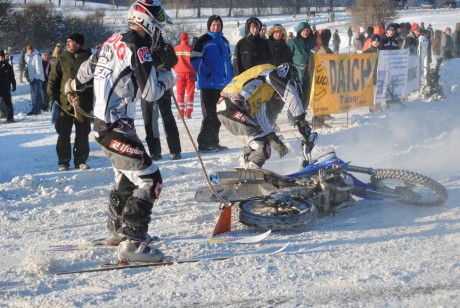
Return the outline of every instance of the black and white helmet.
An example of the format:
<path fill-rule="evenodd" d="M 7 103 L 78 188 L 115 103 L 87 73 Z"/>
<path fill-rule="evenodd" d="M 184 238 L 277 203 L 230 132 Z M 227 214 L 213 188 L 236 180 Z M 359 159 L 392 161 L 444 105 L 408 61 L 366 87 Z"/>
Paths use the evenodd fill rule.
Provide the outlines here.
<path fill-rule="evenodd" d="M 130 7 L 128 15 L 128 24 L 135 24 L 141 27 L 151 36 L 152 40 L 152 47 L 156 46 L 160 38 L 161 31 L 164 27 L 166 23 L 172 24 L 172 20 L 167 14 L 159 1 L 155 0 L 136 0 Z"/>
<path fill-rule="evenodd" d="M 277 72 L 279 76 L 285 78 L 290 81 L 291 84 L 295 87 L 297 92 L 300 97 L 302 97 L 302 76 L 300 70 L 294 64 L 284 63 L 280 65 L 279 64 Z"/>

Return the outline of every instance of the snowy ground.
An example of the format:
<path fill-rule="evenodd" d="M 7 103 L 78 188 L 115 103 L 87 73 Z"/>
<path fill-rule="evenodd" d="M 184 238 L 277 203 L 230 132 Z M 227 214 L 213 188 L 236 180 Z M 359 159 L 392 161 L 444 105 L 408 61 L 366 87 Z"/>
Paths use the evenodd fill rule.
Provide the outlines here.
<path fill-rule="evenodd" d="M 56 135 L 48 113 L 32 117 L 24 115 L 30 110 L 29 86 L 21 83 L 14 95 L 15 117 L 19 122 L 11 124 L 0 123 L 0 244 L 2 255 L 0 262 L 0 306 L 18 307 L 131 306 L 185 307 L 236 306 L 242 307 L 355 306 L 457 307 L 460 303 L 460 248 L 460 165 L 457 160 L 460 147 L 459 100 L 460 58 L 444 63 L 441 69 L 442 83 L 447 98 L 442 101 L 423 101 L 412 96 L 404 108 L 394 106 L 382 113 L 369 114 L 365 107 L 347 114 L 335 115 L 330 129 L 323 129 L 313 155 L 317 156 L 332 149 L 343 159 L 356 165 L 380 168 L 402 168 L 428 175 L 448 188 L 449 198 L 442 207 L 423 208 L 390 202 L 357 201 L 353 206 L 342 209 L 336 215 L 319 219 L 309 229 L 272 233 L 268 239 L 257 245 L 219 244 L 178 244 L 171 241 L 180 238 L 210 237 L 219 213 L 218 204 L 194 202 L 195 189 L 206 185 L 198 161 L 181 123 L 179 127 L 183 150 L 183 160 L 169 161 L 166 144 L 163 139 L 163 160 L 158 163 L 164 180 L 164 188 L 159 202 L 153 211 L 150 233 L 162 237 L 158 247 L 167 254 L 182 258 L 208 254 L 225 255 L 235 252 L 270 249 L 291 242 L 285 252 L 275 256 L 244 257 L 230 260 L 176 265 L 163 267 L 66 276 L 51 275 L 56 271 L 98 266 L 99 262 L 115 257 L 114 249 L 96 249 L 85 251 L 51 253 L 43 250 L 53 244 L 82 243 L 105 235 L 108 195 L 113 183 L 113 173 L 109 163 L 91 137 L 90 170 L 59 173 L 55 151 Z M 300 163 L 300 138 L 296 130 L 288 126 L 284 112 L 280 119 L 281 132 L 291 152 L 281 160 L 276 155 L 263 167 L 281 173 L 297 171 Z M 237 166 L 241 145 L 223 128 L 221 132 L 221 143 L 230 147 L 229 151 L 202 156 L 207 171 L 229 170 Z M 436 10 L 427 15 L 421 10 L 407 12 L 402 21 L 425 21 L 437 29 L 456 25 L 458 15 L 446 10 Z M 186 121 L 196 140 L 201 122 L 200 108 L 197 103 L 192 119 Z M 254 234 L 260 231 L 246 228 L 233 217 L 233 235 Z M 234 45 L 238 32 L 234 25 L 223 29 Z M 344 15 L 343 20 L 329 26 L 333 29 L 337 27 L 344 36 L 348 26 Z M 145 138 L 139 109 L 136 121 L 140 137 Z M 281 21 L 287 25 L 296 23 L 273 16 L 268 25 Z"/>

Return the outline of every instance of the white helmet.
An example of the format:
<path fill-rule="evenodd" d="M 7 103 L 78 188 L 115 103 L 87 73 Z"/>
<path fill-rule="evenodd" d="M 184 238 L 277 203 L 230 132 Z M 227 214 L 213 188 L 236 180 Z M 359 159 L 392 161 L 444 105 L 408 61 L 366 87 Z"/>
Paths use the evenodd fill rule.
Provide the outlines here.
<path fill-rule="evenodd" d="M 161 31 L 164 27 L 166 23 L 172 24 L 172 20 L 167 14 L 163 8 L 160 2 L 156 0 L 138 0 L 130 6 L 128 17 L 128 23 L 136 24 L 141 27 L 151 36 L 152 40 L 152 47 L 156 46 L 160 37 Z"/>

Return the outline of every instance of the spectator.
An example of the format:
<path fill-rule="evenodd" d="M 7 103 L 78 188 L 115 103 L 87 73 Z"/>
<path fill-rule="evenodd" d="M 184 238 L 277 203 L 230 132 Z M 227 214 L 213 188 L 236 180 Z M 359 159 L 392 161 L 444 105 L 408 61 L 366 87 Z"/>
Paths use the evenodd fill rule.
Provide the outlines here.
<path fill-rule="evenodd" d="M 189 38 L 187 33 L 185 32 L 180 34 L 181 43 L 173 48 L 178 59 L 177 63 L 174 67 L 176 74 L 176 81 L 177 101 L 179 106 L 178 115 L 190 119 L 193 111 L 194 96 L 196 79 L 196 72 L 190 61 L 193 48 L 188 44 Z M 185 105 L 185 91 L 187 91 L 187 102 Z"/>
<path fill-rule="evenodd" d="M 46 68 L 45 75 L 45 79 L 48 80 L 52 69 L 55 64 L 57 59 L 59 55 L 63 52 L 61 43 L 57 43 L 51 55 L 48 60 L 48 64 Z M 48 105 L 49 103 L 48 110 L 53 111 L 52 122 L 55 123 L 56 117 L 54 116 L 53 107 L 53 101 L 48 99 Z"/>
<path fill-rule="evenodd" d="M 61 43 L 57 43 L 55 47 L 54 48 L 53 52 L 49 58 L 48 60 L 48 64 L 45 73 L 46 77 L 48 77 L 48 79 L 51 72 L 51 70 L 55 63 L 59 55 L 63 52 Z"/>
<path fill-rule="evenodd" d="M 259 34 L 261 38 L 266 39 L 267 39 L 266 35 L 267 29 L 267 25 L 264 23 L 263 23 Z"/>
<path fill-rule="evenodd" d="M 6 112 L 7 123 L 15 122 L 14 117 L 14 111 L 11 96 L 11 91 L 16 91 L 16 82 L 13 68 L 5 58 L 5 52 L 2 50 L 0 50 L 0 97 L 4 102 L 6 107 L 5 114 Z"/>
<path fill-rule="evenodd" d="M 376 34 L 372 34 L 370 38 L 371 45 L 362 53 L 378 53 L 380 49 L 380 39 L 381 41 L 380 35 Z M 378 57 L 374 67 L 373 74 L 373 79 L 374 91 L 376 85 L 377 77 Z M 381 107 L 379 103 L 378 105 L 372 106 L 369 107 L 369 111 L 373 113 L 373 112 L 381 110 Z"/>
<path fill-rule="evenodd" d="M 42 85 L 41 93 L 42 97 L 42 103 L 41 110 L 44 111 L 49 111 L 49 98 L 47 93 L 47 89 L 48 75 L 47 76 L 46 71 L 48 64 L 49 59 L 49 55 L 47 52 L 43 52 L 41 56 L 42 60 L 43 70 L 45 73 L 44 75 L 45 79 Z"/>
<path fill-rule="evenodd" d="M 417 23 L 413 23 L 411 26 L 411 30 L 404 41 L 402 47 L 404 49 L 409 49 L 409 51 L 410 55 L 414 55 L 417 54 L 418 49 L 419 45 L 418 39 L 420 35 L 420 27 Z"/>
<path fill-rule="evenodd" d="M 288 46 L 293 54 L 293 62 L 300 71 L 302 78 L 302 90 L 301 99 L 303 104 L 304 110 L 307 110 L 309 102 L 310 80 L 308 67 L 310 54 L 310 50 L 315 50 L 317 43 L 317 41 L 312 32 L 309 24 L 305 22 L 301 22 L 295 27 L 296 33 L 296 37 L 288 42 Z M 290 113 L 288 111 L 288 117 L 291 124 L 294 124 Z"/>
<path fill-rule="evenodd" d="M 339 34 L 337 28 L 334 33 L 332 41 L 333 45 L 333 52 L 334 54 L 338 54 L 339 52 L 341 40 Z"/>
<path fill-rule="evenodd" d="M 444 59 L 448 60 L 453 58 L 453 54 L 454 44 L 451 35 L 451 28 L 447 26 L 445 30 L 442 34 L 441 39 L 441 49 L 442 55 Z"/>
<path fill-rule="evenodd" d="M 452 35 L 453 42 L 454 44 L 454 58 L 460 58 L 460 23 L 456 23 L 455 31 Z"/>
<path fill-rule="evenodd" d="M 216 108 L 217 102 L 220 97 L 220 92 L 232 79 L 234 75 L 231 60 L 230 44 L 222 34 L 223 25 L 221 17 L 217 15 L 213 15 L 209 17 L 207 24 L 207 32 L 199 38 L 194 46 L 191 58 L 191 62 L 197 73 L 198 77 L 198 86 L 201 90 L 201 107 L 203 115 L 203 119 L 200 132 L 198 136 L 198 149 L 202 152 L 214 152 L 228 148 L 219 144 L 219 131 L 221 124 L 217 117 Z"/>
<path fill-rule="evenodd" d="M 377 34 L 372 34 L 370 38 L 371 46 L 364 51 L 362 52 L 365 53 L 378 53 L 378 52 L 380 49 L 380 36 Z"/>
<path fill-rule="evenodd" d="M 380 45 L 382 50 L 395 50 L 399 49 L 399 45 L 397 39 L 397 25 L 393 23 L 390 23 L 386 28 L 385 32 L 383 36 L 381 36 L 381 40 Z"/>
<path fill-rule="evenodd" d="M 72 154 L 75 168 L 85 170 L 90 168 L 87 162 L 90 150 L 89 145 L 89 135 L 91 131 L 91 122 L 89 118 L 83 115 L 76 117 L 77 112 L 81 112 L 75 109 L 65 92 L 66 83 L 71 79 L 75 78 L 79 68 L 92 54 L 89 49 L 83 48 L 84 42 L 84 38 L 79 32 L 68 36 L 66 43 L 67 51 L 63 53 L 57 58 L 56 62 L 51 71 L 48 82 L 48 94 L 53 103 L 60 107 L 59 117 L 56 119 L 55 128 L 58 135 L 56 150 L 58 158 L 59 171 L 65 171 L 69 170 Z M 93 108 L 93 87 L 87 87 L 84 91 L 78 92 L 79 106 L 87 113 L 91 112 Z M 72 151 L 71 142 L 72 126 L 75 126 L 75 141 Z"/>
<path fill-rule="evenodd" d="M 349 40 L 348 39 L 349 43 L 349 46 L 353 45 L 351 44 L 352 42 L 353 32 L 351 28 L 351 27 L 350 25 L 347 31 L 348 38 Z"/>
<path fill-rule="evenodd" d="M 443 58 L 441 50 L 441 41 L 442 31 L 440 30 L 435 30 L 434 36 L 432 42 L 432 53 L 433 57 L 436 61 L 435 68 L 435 73 L 439 75 L 439 71 Z"/>
<path fill-rule="evenodd" d="M 151 238 L 148 232 L 153 204 L 159 197 L 162 187 L 162 178 L 158 167 L 153 164 L 136 132 L 134 125 L 136 102 L 141 99 L 151 102 L 159 100 L 175 83 L 171 71 L 163 70 L 157 74 L 152 59 L 151 50 L 158 50 L 161 30 L 170 19 L 159 2 L 136 1 L 130 7 L 128 15 L 129 29 L 121 33 L 116 33 L 104 43 L 99 53 L 93 55 L 80 66 L 76 79 L 69 81 L 66 92 L 72 94 L 86 82 L 94 80 L 95 95 L 94 124 L 96 141 L 112 163 L 115 174 L 115 187 L 110 194 L 109 217 L 107 242 L 119 244 L 117 253 L 119 262 L 125 259 L 134 262 L 157 262 L 162 260 L 164 256 L 162 252 L 152 246 L 144 245 L 149 243 Z M 124 46 L 123 53 L 118 58 L 114 52 L 118 46 Z"/>
<path fill-rule="evenodd" d="M 397 38 L 398 44 L 400 49 L 404 49 L 404 43 L 408 35 L 410 34 L 411 30 L 411 24 L 409 23 L 401 23 L 399 28 L 399 32 Z"/>
<path fill-rule="evenodd" d="M 238 75 L 250 68 L 257 65 L 269 63 L 268 62 L 270 56 L 269 51 L 268 42 L 260 37 L 260 31 L 262 27 L 261 21 L 255 17 L 251 17 L 246 22 L 246 28 L 245 30 L 248 34 L 237 42 L 234 52 L 233 66 L 235 75 Z"/>
<path fill-rule="evenodd" d="M 369 26 L 366 31 L 366 38 L 365 38 L 362 50 L 363 52 L 368 48 L 370 47 L 371 43 L 371 42 L 370 38 L 373 33 L 374 35 L 374 27 Z"/>
<path fill-rule="evenodd" d="M 26 70 L 26 62 L 25 60 L 26 50 L 27 49 L 23 48 L 20 55 L 18 62 L 19 78 L 20 83 L 24 83 L 23 79 L 25 70 Z"/>
<path fill-rule="evenodd" d="M 355 34 L 352 39 L 353 45 L 354 53 L 358 53 L 362 52 L 363 43 L 365 39 L 364 34 L 364 28 L 362 27 L 355 29 Z"/>
<path fill-rule="evenodd" d="M 270 56 L 269 63 L 275 66 L 278 66 L 284 63 L 292 63 L 292 53 L 286 42 L 286 31 L 284 27 L 280 24 L 275 24 L 268 30 L 268 43 L 270 50 L 271 58 Z M 279 97 L 275 95 L 267 102 L 266 107 L 266 115 L 271 125 L 276 131 L 280 130 L 276 122 L 277 118 L 279 114 L 282 110 L 284 106 L 284 101 Z"/>
<path fill-rule="evenodd" d="M 43 67 L 41 58 L 38 51 L 34 49 L 32 45 L 27 45 L 26 49 L 28 57 L 27 70 L 27 74 L 26 78 L 30 84 L 31 93 L 32 109 L 27 115 L 37 115 L 41 113 L 42 101 L 42 85 L 45 80 Z"/>
<path fill-rule="evenodd" d="M 142 99 L 141 104 L 142 113 L 146 135 L 146 140 L 151 159 L 157 161 L 162 159 L 162 152 L 160 139 L 159 122 L 159 113 L 161 115 L 167 143 L 170 153 L 170 160 L 176 160 L 181 159 L 181 146 L 178 128 L 171 108 L 171 91 L 166 91 L 164 95 L 158 100 L 152 103 Z M 159 70 L 166 70 L 170 71 L 178 62 L 174 48 L 169 44 L 165 42 L 161 35 L 159 43 L 160 48 L 152 53 L 154 67 Z"/>

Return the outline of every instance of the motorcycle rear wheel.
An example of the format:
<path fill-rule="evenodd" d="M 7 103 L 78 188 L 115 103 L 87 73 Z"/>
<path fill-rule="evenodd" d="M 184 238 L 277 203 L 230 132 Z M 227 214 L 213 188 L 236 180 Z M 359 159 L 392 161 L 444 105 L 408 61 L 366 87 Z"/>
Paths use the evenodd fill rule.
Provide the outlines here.
<path fill-rule="evenodd" d="M 282 201 L 266 198 L 240 202 L 239 207 L 239 218 L 240 222 L 250 227 L 253 227 L 265 230 L 282 231 L 305 227 L 313 222 L 317 216 L 317 208 L 311 203 L 301 198 L 296 198 L 295 196 L 291 196 Z"/>
<path fill-rule="evenodd" d="M 385 193 L 397 194 L 399 202 L 421 206 L 435 206 L 440 205 L 446 201 L 448 197 L 448 192 L 440 183 L 426 176 L 411 171 L 392 169 L 377 169 L 375 175 L 371 177 L 372 187 L 377 191 Z"/>

